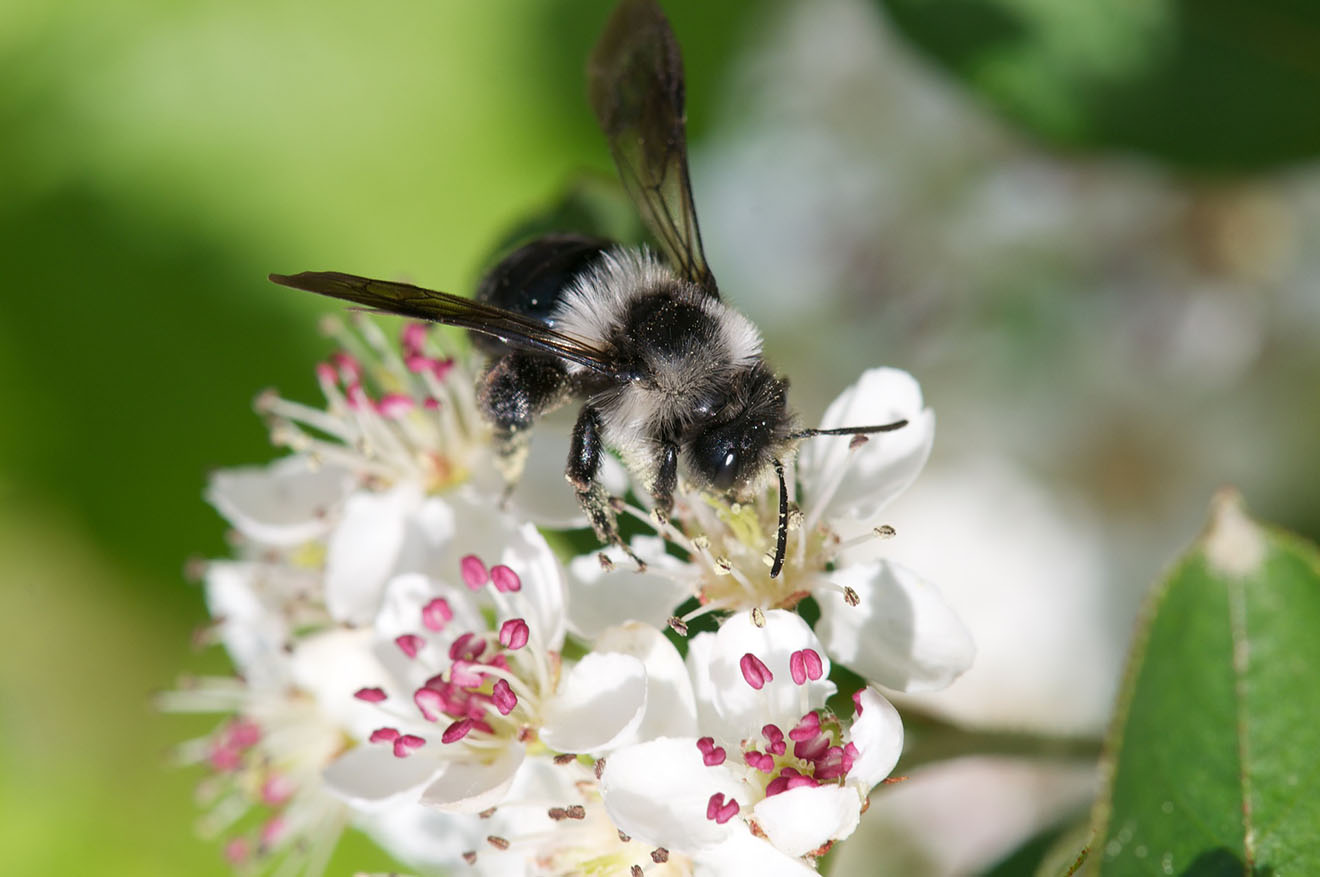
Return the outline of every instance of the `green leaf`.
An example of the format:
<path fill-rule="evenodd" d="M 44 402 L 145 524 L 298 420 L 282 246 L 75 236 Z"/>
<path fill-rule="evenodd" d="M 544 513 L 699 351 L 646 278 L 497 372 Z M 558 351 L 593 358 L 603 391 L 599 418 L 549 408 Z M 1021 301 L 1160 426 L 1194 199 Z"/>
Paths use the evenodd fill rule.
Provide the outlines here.
<path fill-rule="evenodd" d="M 1151 596 L 1130 662 L 1104 761 L 1109 781 L 1096 809 L 1091 864 L 1095 872 L 1119 874 L 1320 874 L 1320 760 L 1320 688 L 1313 674 L 1320 661 L 1320 556 L 1315 547 L 1292 536 L 1262 528 L 1247 517 L 1235 493 L 1217 496 L 1206 533 Z"/>
<path fill-rule="evenodd" d="M 908 38 L 1008 116 L 1047 141 L 1072 148 L 1135 150 L 1185 168 L 1222 173 L 1250 171 L 1320 155 L 1320 114 L 1316 110 L 1320 84 L 1320 5 L 1306 0 L 1096 0 L 1079 4 L 1045 0 L 882 0 L 894 23 Z"/>

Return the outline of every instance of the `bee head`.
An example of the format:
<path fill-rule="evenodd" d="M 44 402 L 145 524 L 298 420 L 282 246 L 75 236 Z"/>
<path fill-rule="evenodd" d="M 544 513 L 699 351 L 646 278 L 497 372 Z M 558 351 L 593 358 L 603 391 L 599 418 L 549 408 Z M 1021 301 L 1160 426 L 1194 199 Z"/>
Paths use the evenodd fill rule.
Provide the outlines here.
<path fill-rule="evenodd" d="M 787 381 L 775 377 L 760 364 L 739 376 L 726 403 L 708 419 L 694 426 L 685 443 L 685 453 L 689 476 L 698 486 L 724 493 L 740 494 L 751 488 L 769 468 L 773 459 L 783 454 L 792 441 L 792 417 L 787 407 Z"/>

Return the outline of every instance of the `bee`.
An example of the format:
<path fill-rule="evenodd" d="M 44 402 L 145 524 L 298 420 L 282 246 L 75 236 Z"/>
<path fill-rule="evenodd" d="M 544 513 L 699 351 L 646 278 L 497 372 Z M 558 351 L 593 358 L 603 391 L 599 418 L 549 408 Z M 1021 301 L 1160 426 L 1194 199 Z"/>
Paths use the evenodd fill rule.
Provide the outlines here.
<path fill-rule="evenodd" d="M 685 133 L 685 84 L 679 46 L 666 17 L 653 0 L 622 0 L 612 15 L 587 64 L 590 103 L 608 142 L 622 182 L 664 257 L 581 233 L 539 236 L 508 254 L 483 278 L 473 300 L 406 284 L 332 272 L 269 276 L 274 283 L 350 301 L 368 309 L 464 328 L 488 361 L 476 393 L 480 410 L 493 429 L 495 450 L 508 484 L 515 483 L 522 470 L 535 420 L 574 398 L 584 400 L 572 432 L 566 476 L 600 541 L 620 546 L 642 566 L 620 537 L 614 503 L 598 478 L 607 448 L 616 452 L 646 487 L 661 522 L 671 514 L 681 466 L 687 485 L 737 500 L 748 498 L 775 474 L 779 490 L 777 538 L 769 575 L 778 577 L 784 562 L 789 513 L 783 461 L 806 438 L 819 435 L 863 435 L 900 429 L 907 421 L 829 430 L 800 428 L 787 400 L 788 382 L 768 367 L 756 325 L 724 302 L 704 254 L 690 186 Z"/>

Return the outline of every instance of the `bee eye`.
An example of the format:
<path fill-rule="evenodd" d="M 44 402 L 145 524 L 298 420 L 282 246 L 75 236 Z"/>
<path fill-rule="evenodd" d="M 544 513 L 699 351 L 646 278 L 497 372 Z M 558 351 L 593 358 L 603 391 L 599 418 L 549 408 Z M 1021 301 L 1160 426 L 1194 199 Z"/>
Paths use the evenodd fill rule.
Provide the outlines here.
<path fill-rule="evenodd" d="M 739 453 L 734 449 L 730 448 L 724 456 L 715 470 L 712 481 L 714 487 L 720 490 L 727 490 L 733 487 L 738 470 L 739 462 Z"/>

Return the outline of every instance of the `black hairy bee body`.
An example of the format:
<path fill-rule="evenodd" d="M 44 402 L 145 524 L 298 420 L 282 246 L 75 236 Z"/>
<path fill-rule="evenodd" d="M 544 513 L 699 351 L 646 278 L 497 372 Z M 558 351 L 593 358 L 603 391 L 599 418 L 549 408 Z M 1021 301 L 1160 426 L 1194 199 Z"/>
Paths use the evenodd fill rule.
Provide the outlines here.
<path fill-rule="evenodd" d="M 612 505 L 598 478 L 605 449 L 614 449 L 642 480 L 661 519 L 671 512 L 681 467 L 692 486 L 742 499 L 777 474 L 779 485 L 778 531 L 770 576 L 780 573 L 785 551 L 789 504 L 782 460 L 805 437 L 822 434 L 860 434 L 901 428 L 906 422 L 825 431 L 797 429 L 787 401 L 787 381 L 776 376 L 761 357 L 762 339 L 754 324 L 722 299 L 702 248 L 686 159 L 683 70 L 677 40 L 655 0 L 622 0 L 588 61 L 589 99 L 608 142 L 622 182 L 659 247 L 659 255 L 588 235 L 558 234 L 536 237 L 503 258 L 483 279 L 473 300 L 405 284 L 331 272 L 270 276 L 278 283 L 351 301 L 371 309 L 466 328 L 489 361 L 478 386 L 478 406 L 493 428 L 495 450 L 510 485 L 521 474 L 534 424 L 541 416 L 573 399 L 582 399 L 565 473 L 600 540 L 622 546 Z"/>

